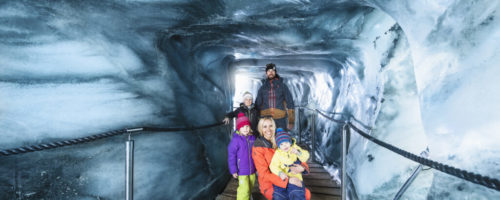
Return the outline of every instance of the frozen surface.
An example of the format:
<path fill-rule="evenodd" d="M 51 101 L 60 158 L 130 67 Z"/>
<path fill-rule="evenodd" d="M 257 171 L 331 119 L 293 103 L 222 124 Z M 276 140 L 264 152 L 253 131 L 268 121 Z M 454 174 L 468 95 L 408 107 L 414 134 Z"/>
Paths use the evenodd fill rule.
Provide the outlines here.
<path fill-rule="evenodd" d="M 447 0 L 433 1 L 381 1 L 377 0 L 349 1 L 296 0 L 252 1 L 233 0 L 221 1 L 94 1 L 3 1 L 0 5 L 0 126 L 3 138 L 0 142 L 0 149 L 63 140 L 123 128 L 141 126 L 182 127 L 211 124 L 222 120 L 223 114 L 239 103 L 242 92 L 249 91 L 255 94 L 263 79 L 265 63 L 273 62 L 294 96 L 295 104 L 329 112 L 344 113 L 373 128 L 371 135 L 415 154 L 429 148 L 429 156 L 434 160 L 495 178 L 500 178 L 499 111 L 500 92 L 496 80 L 499 73 L 500 2 L 486 0 L 472 1 Z M 0 158 L 0 199 L 121 199 L 124 195 L 124 135 L 95 142 L 46 151 Z M 134 136 L 136 143 L 136 199 L 211 199 L 222 190 L 227 179 L 226 146 L 229 139 L 229 127 L 219 127 L 200 131 L 165 133 L 145 133 Z M 354 132 L 350 139 L 348 167 L 350 199 L 391 199 L 418 165 L 363 139 Z M 499 192 L 455 178 L 434 170 L 424 170 L 402 198 L 407 199 L 499 199 Z M 311 110 L 299 110 L 300 117 L 293 132 L 296 137 L 300 126 L 304 143 L 317 145 L 315 155 L 336 180 L 340 180 L 340 126 L 317 115 L 315 142 L 311 140 Z"/>

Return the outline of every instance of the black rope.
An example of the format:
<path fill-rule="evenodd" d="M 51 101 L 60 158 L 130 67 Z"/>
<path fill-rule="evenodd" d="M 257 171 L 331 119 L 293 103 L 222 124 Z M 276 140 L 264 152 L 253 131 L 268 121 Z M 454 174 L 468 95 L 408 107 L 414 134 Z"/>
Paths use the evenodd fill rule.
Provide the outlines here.
<path fill-rule="evenodd" d="M 345 123 L 344 121 L 332 118 L 323 113 L 319 110 L 316 109 L 317 112 L 324 117 L 332 121 L 339 123 Z"/>
<path fill-rule="evenodd" d="M 324 117 L 332 121 L 339 123 L 345 123 L 345 121 L 340 120 L 330 117 L 323 113 L 325 111 L 323 111 L 316 109 L 317 112 Z M 360 125 L 367 130 L 372 130 L 372 127 L 366 125 L 351 115 L 349 114 L 350 119 L 355 121 Z M 333 114 L 342 114 L 342 117 L 346 116 L 345 115 L 344 113 L 330 113 Z"/>
<path fill-rule="evenodd" d="M 308 110 L 313 111 L 323 112 L 335 115 L 340 115 L 344 116 L 346 114 L 344 113 L 325 111 L 321 111 L 317 109 L 313 109 L 305 106 L 295 106 L 295 108 L 304 108 Z"/>
<path fill-rule="evenodd" d="M 493 178 L 470 172 L 460 169 L 428 159 L 416 155 L 408 152 L 392 145 L 379 140 L 369 135 L 354 125 L 350 122 L 348 122 L 349 127 L 353 128 L 357 132 L 362 136 L 379 145 L 391 151 L 409 159 L 419 163 L 435 169 L 448 174 L 486 187 L 500 191 L 500 180 Z M 338 123 L 345 123 L 340 120 L 334 119 L 317 110 L 319 114 L 328 119 Z M 353 117 L 350 118 L 353 119 L 357 122 L 361 124 L 365 129 L 371 130 L 372 128 L 363 124 L 358 120 Z"/>
<path fill-rule="evenodd" d="M 361 135 L 367 139 L 391 151 L 414 161 L 427 166 L 456 177 L 493 189 L 500 191 L 500 181 L 497 179 L 470 172 L 460 169 L 428 159 L 424 158 L 408 152 L 389 144 L 379 140 L 365 133 L 350 122 L 349 121 L 348 125 Z"/>
<path fill-rule="evenodd" d="M 77 144 L 85 143 L 117 135 L 122 134 L 127 132 L 126 128 L 121 130 L 116 130 L 103 133 L 89 136 L 81 138 L 72 139 L 70 140 L 60 141 L 43 144 L 26 146 L 22 147 L 4 150 L 0 150 L 0 156 L 6 156 L 25 153 L 50 149 L 66 146 Z"/>
<path fill-rule="evenodd" d="M 116 130 L 94 135 L 73 139 L 42 144 L 26 146 L 4 150 L 0 150 L 0 156 L 7 156 L 26 153 L 31 152 L 57 148 L 72 145 L 80 144 L 98 140 L 126 133 L 131 133 L 139 131 L 164 132 L 187 131 L 209 128 L 225 124 L 221 122 L 218 123 L 196 127 L 172 128 L 148 127 L 143 127 L 124 129 Z"/>
<path fill-rule="evenodd" d="M 191 131 L 196 130 L 209 128 L 219 126 L 225 124 L 222 122 L 217 123 L 208 125 L 207 125 L 196 127 L 185 127 L 171 128 L 153 127 L 144 127 L 145 132 L 146 131 L 159 132 L 167 132 L 186 131 Z"/>

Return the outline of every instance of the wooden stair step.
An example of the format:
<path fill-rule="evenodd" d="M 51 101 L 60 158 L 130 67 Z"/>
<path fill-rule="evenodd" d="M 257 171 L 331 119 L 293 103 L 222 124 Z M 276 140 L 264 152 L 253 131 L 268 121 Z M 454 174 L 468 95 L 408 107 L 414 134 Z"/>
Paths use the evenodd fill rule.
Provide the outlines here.
<path fill-rule="evenodd" d="M 336 184 L 336 183 L 331 180 L 323 179 L 304 179 L 304 183 L 306 186 L 307 187 L 312 186 L 329 187 L 341 187 Z"/>
<path fill-rule="evenodd" d="M 232 198 L 236 198 L 236 192 L 234 193 L 228 193 L 224 192 L 222 195 L 222 196 Z"/>
<path fill-rule="evenodd" d="M 306 175 L 303 175 L 303 179 L 325 179 L 330 180 L 331 178 L 329 174 L 330 173 L 322 172 L 313 172 Z"/>
<path fill-rule="evenodd" d="M 312 193 L 323 194 L 327 195 L 331 195 L 340 196 L 341 194 L 341 188 L 335 187 L 324 187 L 310 186 L 310 187 L 306 185 L 306 186 L 311 192 Z"/>
<path fill-rule="evenodd" d="M 341 197 L 339 196 L 330 195 L 318 194 L 312 193 L 311 196 L 311 200 L 341 200 Z"/>
<path fill-rule="evenodd" d="M 308 164 L 310 168 L 323 168 L 323 166 L 319 164 L 315 163 L 306 163 Z"/>
<path fill-rule="evenodd" d="M 266 200 L 266 199 L 260 192 L 260 190 L 256 189 L 258 190 L 253 190 L 252 193 L 252 199 L 255 200 Z"/>
<path fill-rule="evenodd" d="M 309 169 L 311 173 L 320 172 L 326 172 L 326 170 L 322 168 L 313 167 L 315 168 L 310 167 Z"/>
<path fill-rule="evenodd" d="M 308 164 L 310 168 L 310 173 L 303 176 L 305 186 L 311 191 L 311 200 L 340 200 L 341 191 L 340 186 L 335 183 L 331 178 L 328 172 L 324 169 L 322 165 L 309 161 Z M 223 193 L 217 196 L 215 200 L 225 200 L 236 199 L 236 193 L 238 185 L 238 180 L 231 178 L 228 183 Z M 260 192 L 258 186 L 258 182 L 256 179 L 256 184 L 252 191 L 252 196 L 253 200 L 265 200 L 265 198 Z"/>
<path fill-rule="evenodd" d="M 237 197 L 235 196 L 227 196 L 227 195 L 223 193 L 223 194 L 218 195 L 216 198 L 216 200 L 233 200 Z"/>

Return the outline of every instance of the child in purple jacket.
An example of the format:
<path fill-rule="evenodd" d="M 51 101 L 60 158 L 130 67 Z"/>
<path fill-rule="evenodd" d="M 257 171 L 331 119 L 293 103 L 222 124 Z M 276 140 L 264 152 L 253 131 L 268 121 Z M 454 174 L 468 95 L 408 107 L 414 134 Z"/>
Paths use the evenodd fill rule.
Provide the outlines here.
<path fill-rule="evenodd" d="M 228 158 L 229 170 L 233 177 L 238 179 L 239 183 L 237 190 L 237 200 L 246 200 L 250 199 L 251 189 L 254 187 L 256 170 L 253 161 L 251 153 L 253 144 L 255 140 L 255 136 L 251 132 L 250 124 L 249 120 L 243 113 L 239 113 L 236 123 L 237 123 L 237 130 L 233 133 L 233 137 L 228 147 Z"/>

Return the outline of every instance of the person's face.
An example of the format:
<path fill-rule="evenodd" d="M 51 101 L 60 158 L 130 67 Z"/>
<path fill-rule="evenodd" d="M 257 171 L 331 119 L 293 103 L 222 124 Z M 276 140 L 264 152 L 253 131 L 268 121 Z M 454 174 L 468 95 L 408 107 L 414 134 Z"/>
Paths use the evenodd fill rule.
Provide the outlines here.
<path fill-rule="evenodd" d="M 289 150 L 291 146 L 290 142 L 282 142 L 279 146 L 280 149 L 285 152 L 289 152 L 287 151 Z"/>
<path fill-rule="evenodd" d="M 242 127 L 241 126 L 240 130 L 239 130 L 242 135 L 245 136 L 249 135 L 250 130 L 250 126 L 246 125 Z"/>
<path fill-rule="evenodd" d="M 252 103 L 253 99 L 251 98 L 245 98 L 244 101 L 244 105 L 248 107 L 252 105 Z"/>
<path fill-rule="evenodd" d="M 263 133 L 262 133 L 265 139 L 270 140 L 271 140 L 275 130 L 275 128 L 270 120 L 265 120 L 263 123 Z"/>
<path fill-rule="evenodd" d="M 272 79 L 275 78 L 276 74 L 275 70 L 270 69 L 266 71 L 266 74 L 268 79 Z"/>

